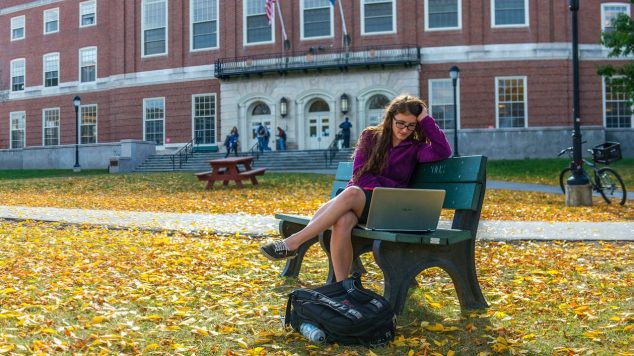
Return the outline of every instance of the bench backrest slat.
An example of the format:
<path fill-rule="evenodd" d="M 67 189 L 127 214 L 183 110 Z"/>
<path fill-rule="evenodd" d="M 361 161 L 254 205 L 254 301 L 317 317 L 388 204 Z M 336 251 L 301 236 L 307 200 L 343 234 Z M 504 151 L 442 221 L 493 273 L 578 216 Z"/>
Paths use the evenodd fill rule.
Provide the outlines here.
<path fill-rule="evenodd" d="M 454 157 L 444 160 L 436 162 L 418 164 L 410 180 L 410 185 L 415 185 L 419 183 L 442 182 L 470 183 L 472 182 L 483 183 L 484 179 L 486 159 L 481 156 L 467 156 L 463 157 Z"/>
<path fill-rule="evenodd" d="M 407 187 L 422 189 L 446 189 L 446 195 L 443 208 L 448 209 L 477 211 L 481 209 L 479 197 L 486 181 L 486 157 L 480 156 L 467 156 L 463 157 L 454 157 L 436 162 L 418 164 Z M 346 186 L 352 174 L 352 162 L 341 162 L 338 167 L 331 194 L 333 198 L 338 189 Z"/>
<path fill-rule="evenodd" d="M 482 184 L 472 183 L 425 183 L 420 185 L 410 186 L 408 188 L 425 189 L 441 189 L 446 191 L 443 207 L 444 209 L 463 210 L 478 210 L 478 200 L 480 191 L 482 188 Z"/>

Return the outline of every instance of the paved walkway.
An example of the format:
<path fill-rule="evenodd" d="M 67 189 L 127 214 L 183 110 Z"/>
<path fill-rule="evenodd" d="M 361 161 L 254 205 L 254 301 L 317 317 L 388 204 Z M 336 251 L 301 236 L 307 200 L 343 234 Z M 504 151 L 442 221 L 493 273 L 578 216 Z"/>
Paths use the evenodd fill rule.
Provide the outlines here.
<path fill-rule="evenodd" d="M 0 206 L 0 218 L 8 219 L 49 221 L 79 224 L 85 223 L 118 228 L 136 228 L 154 230 L 173 230 L 187 232 L 211 232 L 221 234 L 242 234 L 252 236 L 264 236 L 278 233 L 278 221 L 272 216 L 240 214 L 218 214 L 162 213 L 52 208 L 40 207 Z M 634 222 L 614 222 L 592 223 L 588 222 L 568 223 L 506 221 L 481 221 L 478 233 L 478 239 L 489 240 L 619 240 L 634 241 Z M 450 221 L 441 221 L 440 227 L 449 227 Z"/>

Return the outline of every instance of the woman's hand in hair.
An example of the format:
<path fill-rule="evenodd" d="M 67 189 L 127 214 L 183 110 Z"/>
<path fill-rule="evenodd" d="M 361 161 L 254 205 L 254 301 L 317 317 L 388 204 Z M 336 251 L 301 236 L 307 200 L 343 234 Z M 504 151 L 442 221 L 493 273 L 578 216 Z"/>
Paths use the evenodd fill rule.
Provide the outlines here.
<path fill-rule="evenodd" d="M 428 116 L 428 111 L 427 106 L 423 104 L 421 114 L 417 117 L 417 121 L 420 122 L 427 116 Z"/>

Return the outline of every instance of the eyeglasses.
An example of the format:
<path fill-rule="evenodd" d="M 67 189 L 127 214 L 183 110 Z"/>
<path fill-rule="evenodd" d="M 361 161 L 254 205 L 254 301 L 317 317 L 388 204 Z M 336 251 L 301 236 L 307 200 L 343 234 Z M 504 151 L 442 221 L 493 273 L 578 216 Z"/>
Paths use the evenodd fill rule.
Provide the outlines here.
<path fill-rule="evenodd" d="M 407 124 L 406 122 L 398 120 L 394 120 L 394 122 L 397 128 L 402 129 L 407 128 L 408 131 L 413 131 L 416 129 L 417 125 L 417 123 L 415 123 Z"/>

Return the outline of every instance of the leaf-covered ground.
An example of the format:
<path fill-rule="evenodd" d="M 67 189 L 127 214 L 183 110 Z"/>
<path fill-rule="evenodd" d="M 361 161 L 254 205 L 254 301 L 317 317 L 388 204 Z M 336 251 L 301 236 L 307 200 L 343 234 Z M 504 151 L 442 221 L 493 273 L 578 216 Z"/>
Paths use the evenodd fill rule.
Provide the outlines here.
<path fill-rule="evenodd" d="M 0 180 L 0 190 L 3 205 L 15 205 L 143 211 L 195 212 L 202 213 L 228 213 L 243 212 L 251 214 L 273 214 L 277 212 L 294 213 L 309 215 L 325 202 L 330 194 L 333 176 L 317 174 L 268 173 L 258 179 L 261 184 L 257 186 L 246 184 L 244 189 L 237 189 L 232 185 L 208 191 L 204 189 L 204 183 L 196 181 L 192 173 L 157 173 L 145 174 L 106 175 L 28 179 Z M 634 205 L 630 202 L 624 207 L 617 204 L 608 205 L 599 198 L 595 198 L 593 207 L 566 207 L 563 194 L 554 194 L 498 190 L 488 189 L 481 219 L 535 221 L 634 221 Z"/>
<path fill-rule="evenodd" d="M 317 247 L 310 250 L 299 279 L 285 279 L 278 277 L 282 263 L 271 262 L 259 256 L 258 247 L 262 240 L 238 236 L 188 235 L 105 229 L 82 226 L 27 222 L 0 222 L 0 354 L 77 354 L 320 355 L 459 355 L 480 354 L 633 355 L 634 348 L 634 245 L 630 243 L 498 242 L 478 242 L 476 259 L 483 292 L 490 305 L 488 310 L 461 315 L 451 281 L 445 273 L 434 268 L 418 277 L 419 285 L 411 294 L 403 315 L 398 320 L 397 338 L 390 346 L 369 350 L 361 347 L 313 346 L 304 341 L 299 334 L 282 328 L 280 322 L 288 292 L 297 287 L 323 284 L 326 274 L 325 256 Z M 369 257 L 363 259 L 369 272 L 364 278 L 365 285 L 380 292 L 382 280 L 380 272 Z"/>
<path fill-rule="evenodd" d="M 387 348 L 371 349 L 331 345 L 319 348 L 305 342 L 297 333 L 282 328 L 280 324 L 287 293 L 300 286 L 322 285 L 327 273 L 326 257 L 317 247 L 310 250 L 298 280 L 279 278 L 282 262 L 273 263 L 260 256 L 257 249 L 264 240 L 240 236 L 194 235 L 127 230 L 109 230 L 92 226 L 0 221 L 0 354 L 66 354 L 333 355 L 420 355 L 483 354 L 634 355 L 634 244 L 625 242 L 477 242 L 476 256 L 480 283 L 491 308 L 462 315 L 450 278 L 442 270 L 432 269 L 418 277 L 419 287 L 413 290 L 403 315 L 398 320 L 398 338 Z M 310 214 L 330 195 L 331 175 L 266 173 L 259 186 L 242 189 L 223 187 L 207 192 L 191 173 L 159 173 L 0 180 L 1 204 L 148 211 L 272 214 L 279 212 Z M 610 206 L 596 198 L 594 207 L 565 207 L 563 195 L 488 190 L 482 218 L 503 220 L 590 221 L 634 221 L 633 205 Z M 363 283 L 379 292 L 382 288 L 382 276 L 369 255 L 363 258 L 369 272 Z"/>

